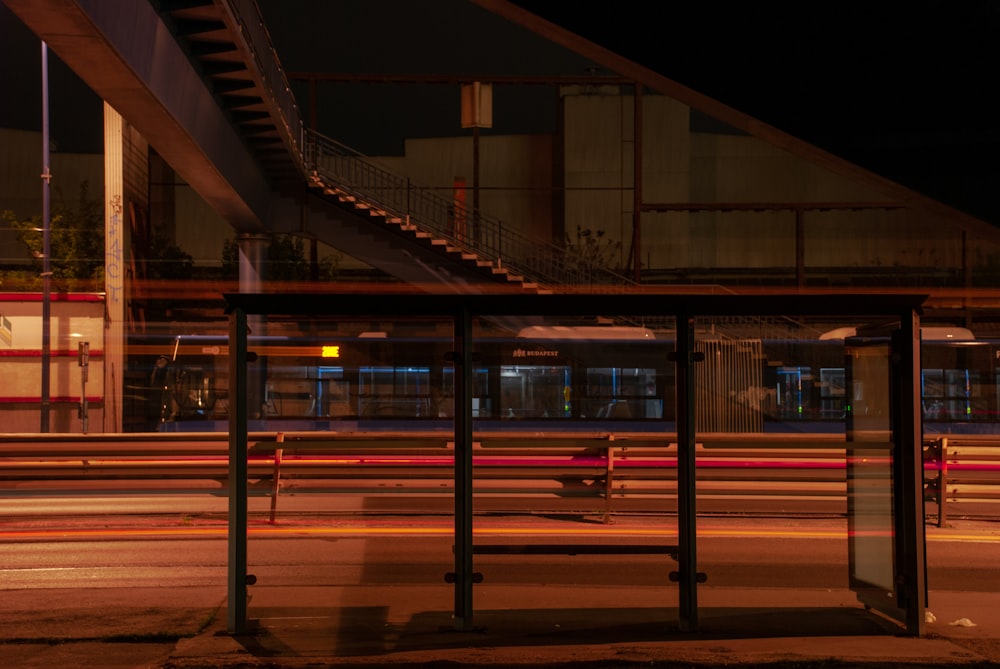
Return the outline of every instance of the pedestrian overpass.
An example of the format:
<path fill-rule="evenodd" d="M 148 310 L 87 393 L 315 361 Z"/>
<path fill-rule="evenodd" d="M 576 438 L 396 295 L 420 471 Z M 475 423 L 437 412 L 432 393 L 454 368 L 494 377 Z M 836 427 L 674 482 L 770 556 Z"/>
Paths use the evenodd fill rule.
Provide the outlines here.
<path fill-rule="evenodd" d="M 340 143 L 305 129 L 255 0 L 123 0 L 112 3 L 89 0 L 4 0 L 11 10 L 102 98 L 123 117 L 248 245 L 265 233 L 299 234 L 318 240 L 403 281 L 435 291 L 474 293 L 497 288 L 527 293 L 546 292 L 561 285 L 627 284 L 627 279 L 574 258 L 567 250 L 520 234 L 480 211 L 456 211 L 454 203 L 381 168 Z"/>

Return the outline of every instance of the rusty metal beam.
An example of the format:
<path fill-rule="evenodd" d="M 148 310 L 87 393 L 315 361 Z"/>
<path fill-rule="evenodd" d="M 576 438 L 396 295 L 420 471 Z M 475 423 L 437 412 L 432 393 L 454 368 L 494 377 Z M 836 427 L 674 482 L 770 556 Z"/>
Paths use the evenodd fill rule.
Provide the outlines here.
<path fill-rule="evenodd" d="M 479 74 L 390 74 L 364 73 L 341 73 L 295 71 L 286 73 L 288 80 L 335 83 L 394 84 L 417 84 L 456 85 L 475 82 L 502 85 L 535 85 L 552 86 L 575 85 L 631 85 L 635 83 L 629 78 L 614 75 L 602 76 L 587 75 L 575 76 L 538 76 Z"/>

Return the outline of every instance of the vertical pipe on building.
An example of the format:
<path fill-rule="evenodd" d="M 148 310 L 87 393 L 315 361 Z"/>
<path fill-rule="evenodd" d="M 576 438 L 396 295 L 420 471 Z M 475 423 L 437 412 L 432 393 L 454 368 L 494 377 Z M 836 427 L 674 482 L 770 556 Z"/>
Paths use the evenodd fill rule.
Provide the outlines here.
<path fill-rule="evenodd" d="M 633 132 L 634 136 L 633 145 L 633 273 L 635 283 L 641 283 L 641 214 L 642 192 L 642 111 L 643 101 L 641 84 L 635 83 Z"/>
<path fill-rule="evenodd" d="M 970 307 L 969 291 L 972 287 L 972 272 L 971 265 L 969 261 L 968 234 L 967 230 L 961 230 L 961 257 L 963 281 L 963 287 L 966 289 L 963 294 L 963 310 L 966 327 L 971 327 L 973 319 L 972 313 Z"/>
<path fill-rule="evenodd" d="M 480 139 L 479 122 L 477 117 L 476 123 L 473 127 L 473 213 L 472 220 L 468 223 L 472 226 L 470 237 L 474 245 L 478 245 L 480 237 L 479 225 L 480 199 Z"/>
<path fill-rule="evenodd" d="M 317 132 L 317 111 L 318 99 L 317 82 L 316 77 L 310 77 L 308 83 L 309 121 L 309 129 Z"/>
<path fill-rule="evenodd" d="M 51 348 L 50 333 L 51 291 L 50 204 L 49 127 L 48 72 L 47 44 L 43 40 L 41 48 L 42 106 L 42 169 L 43 219 L 43 269 L 42 334 L 40 430 L 43 434 L 49 432 L 50 424 L 50 366 Z"/>
<path fill-rule="evenodd" d="M 802 207 L 795 207 L 795 250 L 796 256 L 795 261 L 796 285 L 801 288 L 805 286 L 804 259 L 804 211 Z"/>

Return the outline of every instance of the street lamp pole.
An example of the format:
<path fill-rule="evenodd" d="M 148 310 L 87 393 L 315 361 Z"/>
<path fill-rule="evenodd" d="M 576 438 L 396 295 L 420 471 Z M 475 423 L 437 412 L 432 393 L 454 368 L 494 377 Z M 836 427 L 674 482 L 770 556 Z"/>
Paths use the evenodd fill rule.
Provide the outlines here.
<path fill-rule="evenodd" d="M 481 232 L 480 228 L 479 200 L 480 186 L 479 182 L 480 162 L 480 127 L 492 128 L 492 85 L 475 82 L 462 85 L 461 91 L 462 97 L 462 128 L 473 128 L 473 201 L 471 225 L 469 238 L 477 245 L 480 241 Z"/>
<path fill-rule="evenodd" d="M 45 433 L 49 432 L 50 392 L 50 369 L 51 347 L 50 336 L 51 284 L 50 237 L 50 191 L 49 136 L 48 66 L 47 44 L 43 41 L 41 45 L 42 101 L 42 133 L 43 155 L 42 169 L 43 203 L 43 266 L 42 339 L 41 390 L 40 432 Z"/>

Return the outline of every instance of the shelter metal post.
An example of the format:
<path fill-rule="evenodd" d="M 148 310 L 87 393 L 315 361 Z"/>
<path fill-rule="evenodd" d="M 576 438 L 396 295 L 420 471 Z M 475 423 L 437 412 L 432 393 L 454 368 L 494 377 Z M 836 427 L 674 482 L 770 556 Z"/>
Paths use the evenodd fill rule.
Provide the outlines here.
<path fill-rule="evenodd" d="M 900 489 L 893 493 L 900 502 L 901 515 L 897 519 L 897 526 L 903 542 L 899 567 L 902 577 L 901 605 L 905 607 L 905 626 L 908 634 L 919 636 L 923 634 L 925 627 L 925 610 L 927 606 L 926 539 L 924 522 L 925 506 L 923 491 L 924 478 L 920 394 L 920 326 L 919 315 L 914 309 L 903 315 L 894 357 L 899 367 L 894 379 L 897 385 L 895 408 L 898 412 L 895 422 L 897 434 L 894 439 L 902 473 L 898 478 Z"/>
<path fill-rule="evenodd" d="M 472 629 L 473 606 L 472 600 L 473 572 L 473 546 L 472 525 L 473 491 L 472 446 L 473 441 L 472 406 L 472 334 L 471 319 L 468 309 L 458 309 L 454 317 L 455 410 L 454 487 L 455 524 L 454 531 L 455 582 L 454 623 L 456 630 L 467 631 Z"/>
<path fill-rule="evenodd" d="M 247 333 L 247 314 L 242 308 L 236 307 L 230 315 L 229 332 L 230 349 L 229 354 L 230 398 L 229 433 L 228 576 L 227 630 L 231 633 L 244 633 L 247 628 L 247 552 L 248 526 L 248 472 Z"/>
<path fill-rule="evenodd" d="M 679 626 L 682 631 L 696 631 L 698 624 L 697 597 L 696 532 L 695 386 L 693 365 L 695 361 L 694 340 L 694 318 L 685 314 L 678 314 L 676 320 L 676 348 L 675 355 L 676 367 L 677 437 L 678 441 L 677 468 L 679 611 Z"/>

